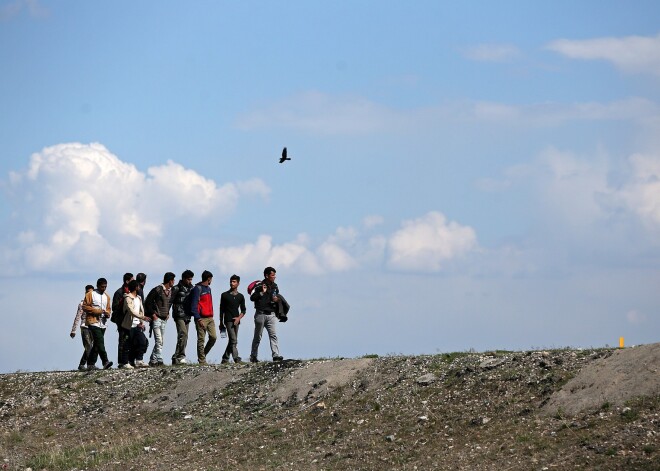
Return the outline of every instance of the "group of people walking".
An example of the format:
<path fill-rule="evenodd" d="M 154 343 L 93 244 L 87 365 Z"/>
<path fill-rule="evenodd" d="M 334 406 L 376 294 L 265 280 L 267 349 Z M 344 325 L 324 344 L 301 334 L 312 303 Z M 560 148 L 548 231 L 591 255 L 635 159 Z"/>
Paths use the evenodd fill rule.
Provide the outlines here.
<path fill-rule="evenodd" d="M 122 286 L 116 290 L 111 299 L 107 291 L 107 281 L 104 277 L 97 280 L 96 287 L 88 284 L 85 288 L 85 296 L 79 304 L 70 335 L 73 339 L 79 326 L 84 350 L 78 367 L 79 371 L 99 369 L 96 363 L 100 357 L 102 368 L 107 369 L 114 365 L 109 359 L 105 346 L 105 333 L 109 321 L 116 324 L 118 335 L 118 368 L 125 369 L 162 366 L 165 329 L 168 321 L 172 316 L 177 332 L 177 341 L 172 360 L 173 365 L 189 364 L 186 354 L 190 323 L 194 323 L 197 334 L 197 362 L 201 365 L 207 365 L 207 356 L 217 340 L 211 284 L 214 275 L 206 269 L 201 276 L 201 281 L 193 285 L 194 272 L 185 269 L 176 285 L 174 272 L 167 272 L 163 277 L 163 282 L 150 290 L 145 299 L 144 290 L 147 276 L 140 272 L 134 277 L 132 273 L 124 273 Z M 253 363 L 258 362 L 258 350 L 264 328 L 268 334 L 273 361 L 282 361 L 276 331 L 276 324 L 288 320 L 289 305 L 280 292 L 276 282 L 276 270 L 272 267 L 265 267 L 263 280 L 253 281 L 248 287 L 248 293 L 255 307 L 254 332 L 249 361 Z M 237 274 L 229 278 L 229 289 L 221 294 L 218 317 L 220 334 L 228 339 L 221 363 L 228 363 L 232 358 L 235 363 L 244 363 L 238 352 L 237 342 L 239 326 L 246 313 L 245 296 L 239 292 L 240 278 Z M 143 359 L 148 348 L 147 327 L 149 337 L 153 336 L 154 344 L 148 363 Z"/>

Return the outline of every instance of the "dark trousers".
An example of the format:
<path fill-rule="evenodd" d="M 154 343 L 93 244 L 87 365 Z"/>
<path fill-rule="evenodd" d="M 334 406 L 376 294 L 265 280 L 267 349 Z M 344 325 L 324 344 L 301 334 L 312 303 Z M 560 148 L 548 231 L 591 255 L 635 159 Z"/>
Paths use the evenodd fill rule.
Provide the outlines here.
<path fill-rule="evenodd" d="M 130 329 L 126 329 L 118 325 L 118 365 L 123 365 L 129 363 L 129 354 L 131 349 L 130 334 Z"/>
<path fill-rule="evenodd" d="M 134 365 L 136 361 L 142 361 L 145 353 L 147 352 L 149 342 L 143 330 L 139 327 L 132 327 L 129 332 L 129 339 L 127 343 L 129 346 L 129 353 L 128 358 L 130 363 Z"/>
<path fill-rule="evenodd" d="M 84 349 L 83 353 L 80 360 L 80 366 L 86 365 L 90 354 L 93 347 L 93 338 L 90 329 L 87 327 L 83 327 L 80 329 L 81 337 Z"/>
<path fill-rule="evenodd" d="M 232 322 L 225 322 L 228 338 L 228 343 L 225 351 L 222 357 L 222 360 L 228 361 L 232 355 L 235 362 L 240 361 L 241 359 L 238 353 L 237 346 L 237 340 L 238 332 L 240 324 L 235 324 Z"/>
<path fill-rule="evenodd" d="M 174 319 L 177 331 L 177 342 L 175 352 L 172 357 L 173 363 L 178 360 L 186 358 L 186 350 L 189 333 L 189 327 L 190 319 L 187 320 L 183 319 Z"/>
<path fill-rule="evenodd" d="M 94 365 L 99 357 L 104 365 L 108 362 L 108 357 L 105 348 L 104 341 L 105 329 L 95 326 L 89 326 L 93 339 L 93 347 L 87 360 L 87 365 Z"/>

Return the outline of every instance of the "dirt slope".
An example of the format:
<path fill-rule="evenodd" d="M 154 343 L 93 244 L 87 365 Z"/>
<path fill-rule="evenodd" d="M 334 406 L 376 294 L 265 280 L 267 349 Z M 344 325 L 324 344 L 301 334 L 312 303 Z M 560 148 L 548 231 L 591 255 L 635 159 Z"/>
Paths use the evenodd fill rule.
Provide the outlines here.
<path fill-rule="evenodd" d="M 49 372 L 0 375 L 0 465 L 3 469 L 116 470 L 208 469 L 257 470 L 487 470 L 660 469 L 660 395 L 658 389 L 658 344 L 620 351 L 612 349 L 466 353 L 376 358 L 286 361 L 278 364 L 189 366 L 90 372 Z"/>

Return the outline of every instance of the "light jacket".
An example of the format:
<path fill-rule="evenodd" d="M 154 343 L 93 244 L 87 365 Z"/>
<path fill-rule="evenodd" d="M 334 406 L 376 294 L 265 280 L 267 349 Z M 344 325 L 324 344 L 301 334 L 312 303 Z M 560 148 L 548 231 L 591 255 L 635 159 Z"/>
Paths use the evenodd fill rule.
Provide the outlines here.
<path fill-rule="evenodd" d="M 122 328 L 127 329 L 131 329 L 133 324 L 133 319 L 136 318 L 140 319 L 140 321 L 146 321 L 145 314 L 143 304 L 140 298 L 140 303 L 136 302 L 137 294 L 135 298 L 129 293 L 125 293 L 123 297 L 124 300 L 123 305 L 124 316 L 121 325 Z"/>
<path fill-rule="evenodd" d="M 100 322 L 102 316 L 108 318 L 110 317 L 111 309 L 111 300 L 107 292 L 100 293 L 95 289 L 86 293 L 83 301 L 82 308 L 86 315 L 86 323 L 88 326 Z"/>

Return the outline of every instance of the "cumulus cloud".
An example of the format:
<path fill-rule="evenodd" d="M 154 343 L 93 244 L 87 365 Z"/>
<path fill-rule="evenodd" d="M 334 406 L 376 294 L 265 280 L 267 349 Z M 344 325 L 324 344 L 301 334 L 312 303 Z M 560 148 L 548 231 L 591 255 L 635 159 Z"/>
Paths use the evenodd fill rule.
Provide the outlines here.
<path fill-rule="evenodd" d="M 388 262 L 389 266 L 396 269 L 418 271 L 439 271 L 442 267 L 443 263 L 451 259 L 465 254 L 477 246 L 476 232 L 470 227 L 447 221 L 444 215 L 438 212 L 431 212 L 423 217 L 417 219 L 403 222 L 403 227 L 391 236 L 388 243 Z"/>
<path fill-rule="evenodd" d="M 616 67 L 628 73 L 649 73 L 660 77 L 660 34 L 655 36 L 644 36 L 610 37 L 581 40 L 559 39 L 548 44 L 547 48 L 573 59 L 594 60 L 605 60 L 610 62 Z"/>
<path fill-rule="evenodd" d="M 515 45 L 507 44 L 482 44 L 470 47 L 464 50 L 464 53 L 467 58 L 477 61 L 496 62 L 505 62 L 513 60 L 521 56 L 521 52 Z"/>
<path fill-rule="evenodd" d="M 442 270 L 444 262 L 458 257 L 477 247 L 474 229 L 452 222 L 448 222 L 440 212 L 431 212 L 421 218 L 404 222 L 401 229 L 389 236 L 381 234 L 369 236 L 352 227 L 341 227 L 320 242 L 315 244 L 303 233 L 293 241 L 275 245 L 270 235 L 260 235 L 254 243 L 203 251 L 200 258 L 220 267 L 224 271 L 236 270 L 257 273 L 266 266 L 282 267 L 292 271 L 313 275 L 361 269 L 380 269 L 383 264 L 398 270 L 436 272 Z"/>
<path fill-rule="evenodd" d="M 66 143 L 48 147 L 32 155 L 27 171 L 11 173 L 7 188 L 12 204 L 12 217 L 24 230 L 15 236 L 15 246 L 4 254 L 7 260 L 18 261 L 30 271 L 62 271 L 91 269 L 100 266 L 107 270 L 140 264 L 147 264 L 159 269 L 171 263 L 171 257 L 159 249 L 168 228 L 179 224 L 182 217 L 193 227 L 209 217 L 222 219 L 234 210 L 240 197 L 244 195 L 268 196 L 269 188 L 259 180 L 221 185 L 173 162 L 149 168 L 145 174 L 131 164 L 122 161 L 101 144 Z M 195 203 L 195 211 L 190 211 L 190 202 Z"/>

